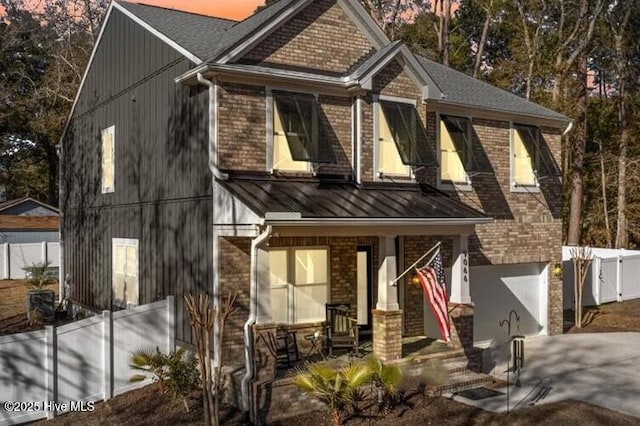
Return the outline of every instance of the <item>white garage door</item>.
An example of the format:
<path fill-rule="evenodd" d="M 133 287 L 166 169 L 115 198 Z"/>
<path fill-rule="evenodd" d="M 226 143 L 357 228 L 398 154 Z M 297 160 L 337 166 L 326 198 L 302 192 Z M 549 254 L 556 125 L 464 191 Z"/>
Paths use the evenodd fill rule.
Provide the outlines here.
<path fill-rule="evenodd" d="M 476 342 L 486 342 L 496 338 L 503 339 L 507 337 L 507 327 L 499 327 L 500 321 L 507 318 L 512 309 L 516 311 L 520 318 L 520 327 L 519 334 L 528 335 L 546 334 L 547 316 L 547 282 L 546 263 L 531 263 L 525 264 L 470 267 L 470 286 L 471 298 L 475 305 L 474 328 L 474 338 Z M 517 325 L 513 319 L 511 328 L 513 334 L 518 333 Z"/>

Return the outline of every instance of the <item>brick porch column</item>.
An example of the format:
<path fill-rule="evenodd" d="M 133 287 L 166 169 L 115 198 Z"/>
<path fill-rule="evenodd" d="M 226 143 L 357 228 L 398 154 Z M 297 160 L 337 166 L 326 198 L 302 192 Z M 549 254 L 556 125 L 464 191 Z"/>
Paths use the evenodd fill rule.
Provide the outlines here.
<path fill-rule="evenodd" d="M 451 322 L 450 327 L 450 334 L 451 342 L 454 348 L 462 348 L 469 349 L 473 348 L 474 336 L 473 338 L 474 316 L 474 306 L 471 304 L 463 304 L 449 303 L 448 308 Z"/>
<path fill-rule="evenodd" d="M 396 278 L 396 255 L 395 236 L 379 236 L 380 262 L 378 273 L 378 291 L 376 307 L 372 312 L 373 316 L 373 338 L 374 354 L 382 360 L 389 361 L 401 358 L 402 352 L 402 312 L 399 308 L 397 285 L 392 285 L 392 281 Z"/>

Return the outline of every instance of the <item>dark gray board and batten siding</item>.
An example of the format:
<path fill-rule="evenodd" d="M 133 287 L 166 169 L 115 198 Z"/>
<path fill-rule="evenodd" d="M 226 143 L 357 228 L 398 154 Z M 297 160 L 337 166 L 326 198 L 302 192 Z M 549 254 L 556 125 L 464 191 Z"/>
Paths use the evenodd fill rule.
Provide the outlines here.
<path fill-rule="evenodd" d="M 212 201 L 211 176 L 208 168 L 207 129 L 208 94 L 205 88 L 190 88 L 176 85 L 174 79 L 195 65 L 115 8 L 105 28 L 63 143 L 63 232 L 65 270 L 71 281 L 72 299 L 86 306 L 97 309 L 111 309 L 112 295 L 112 238 L 139 239 L 139 269 L 140 303 L 144 304 L 176 294 L 177 322 L 176 339 L 190 342 L 190 326 L 182 295 L 211 290 L 212 274 Z M 101 194 L 101 130 L 115 124 L 115 193 Z"/>

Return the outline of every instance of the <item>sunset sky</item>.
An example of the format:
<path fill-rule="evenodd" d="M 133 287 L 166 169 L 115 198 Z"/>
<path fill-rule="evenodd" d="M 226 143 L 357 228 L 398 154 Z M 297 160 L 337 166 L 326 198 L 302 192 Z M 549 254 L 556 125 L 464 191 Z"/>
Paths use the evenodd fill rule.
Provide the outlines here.
<path fill-rule="evenodd" d="M 265 0 L 234 0 L 230 1 L 226 0 L 127 0 L 133 2 L 172 8 L 213 16 L 241 20 L 252 14 L 258 6 L 264 4 Z M 0 5 L 0 17 L 5 10 Z"/>
<path fill-rule="evenodd" d="M 243 19 L 252 14 L 258 5 L 264 4 L 264 0 L 234 0 L 230 1 L 226 0 L 141 0 L 134 2 L 172 8 L 214 16 L 234 19 L 238 20 Z"/>

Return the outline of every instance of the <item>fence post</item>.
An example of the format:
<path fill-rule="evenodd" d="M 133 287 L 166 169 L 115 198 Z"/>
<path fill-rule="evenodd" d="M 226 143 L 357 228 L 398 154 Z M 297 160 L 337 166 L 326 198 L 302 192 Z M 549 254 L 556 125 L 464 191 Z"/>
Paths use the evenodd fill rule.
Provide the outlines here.
<path fill-rule="evenodd" d="M 113 339 L 112 341 L 113 333 L 113 329 L 112 312 L 108 310 L 103 310 L 103 379 L 103 400 L 106 401 L 113 397 Z"/>
<path fill-rule="evenodd" d="M 166 300 L 167 306 L 167 315 L 168 339 L 167 343 L 168 345 L 167 352 L 169 353 L 175 350 L 175 296 L 168 296 Z"/>
<path fill-rule="evenodd" d="M 592 266 L 592 291 L 596 305 L 599 306 L 601 305 L 601 293 L 602 277 L 602 273 L 601 258 L 596 256 L 594 259 Z"/>
<path fill-rule="evenodd" d="M 10 248 L 8 243 L 4 243 L 3 246 L 3 258 L 4 274 L 3 279 L 10 279 L 10 255 L 9 250 Z"/>
<path fill-rule="evenodd" d="M 46 264 L 47 262 L 47 243 L 48 242 L 44 241 L 41 243 L 41 247 L 42 263 Z"/>
<path fill-rule="evenodd" d="M 616 280 L 616 286 L 617 296 L 616 300 L 619 302 L 623 301 L 622 300 L 623 272 L 623 262 L 624 258 L 623 255 L 618 255 L 617 257 Z"/>
<path fill-rule="evenodd" d="M 45 326 L 46 346 L 46 358 L 45 362 L 46 382 L 46 401 L 50 403 L 46 405 L 47 410 L 46 415 L 47 419 L 51 419 L 55 417 L 56 413 L 55 406 L 52 402 L 57 402 L 57 345 L 56 326 Z"/>

